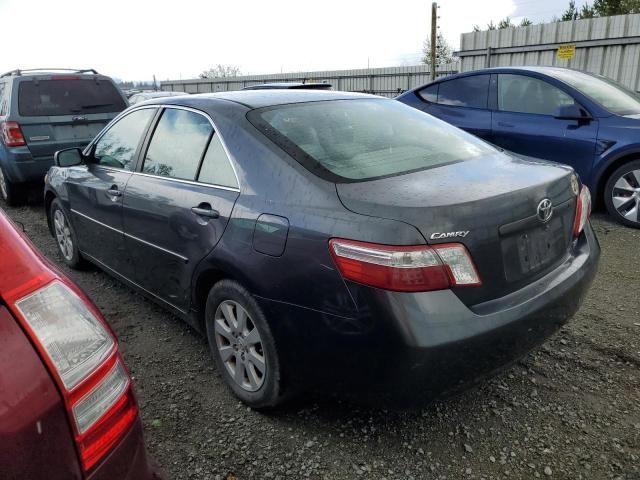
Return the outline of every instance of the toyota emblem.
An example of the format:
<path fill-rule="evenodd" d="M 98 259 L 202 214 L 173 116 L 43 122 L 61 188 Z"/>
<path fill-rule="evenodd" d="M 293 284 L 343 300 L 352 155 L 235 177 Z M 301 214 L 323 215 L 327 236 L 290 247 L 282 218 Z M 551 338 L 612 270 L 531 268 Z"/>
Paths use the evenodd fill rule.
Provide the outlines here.
<path fill-rule="evenodd" d="M 539 220 L 543 223 L 548 222 L 552 216 L 553 212 L 553 208 L 551 200 L 545 197 L 538 205 L 537 210 L 537 216 Z"/>

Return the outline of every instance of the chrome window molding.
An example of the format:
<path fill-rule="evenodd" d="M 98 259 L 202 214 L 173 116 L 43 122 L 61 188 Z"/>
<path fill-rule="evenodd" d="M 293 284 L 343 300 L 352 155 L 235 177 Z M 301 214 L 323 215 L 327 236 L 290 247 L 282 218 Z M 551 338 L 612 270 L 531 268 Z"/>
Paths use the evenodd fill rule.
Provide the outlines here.
<path fill-rule="evenodd" d="M 238 187 L 231 187 L 201 182 L 194 180 L 186 180 L 134 171 L 112 167 L 107 167 L 96 164 L 96 166 L 109 170 L 123 172 L 128 172 L 132 174 L 164 179 L 190 184 L 205 186 L 226 190 L 240 192 L 240 183 L 235 164 L 224 139 L 212 118 L 205 112 L 194 108 L 177 105 L 160 104 L 154 105 L 144 105 L 128 109 L 123 112 L 113 119 L 110 125 L 115 123 L 125 116 L 138 110 L 151 108 L 156 109 L 169 108 L 188 111 L 201 115 L 207 119 L 213 128 L 213 134 L 218 136 L 228 161 L 232 168 Z M 86 147 L 83 153 L 89 152 L 92 146 L 99 141 L 109 129 L 105 129 Z"/>

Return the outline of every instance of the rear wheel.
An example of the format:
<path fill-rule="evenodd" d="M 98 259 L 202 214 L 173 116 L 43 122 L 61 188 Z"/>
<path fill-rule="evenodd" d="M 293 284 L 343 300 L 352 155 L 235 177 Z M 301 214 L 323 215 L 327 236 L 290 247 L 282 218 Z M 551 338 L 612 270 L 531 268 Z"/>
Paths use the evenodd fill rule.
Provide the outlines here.
<path fill-rule="evenodd" d="M 6 176 L 1 166 L 0 168 L 0 195 L 7 205 L 11 206 L 15 206 L 25 203 L 26 196 L 21 185 L 10 181 Z"/>
<path fill-rule="evenodd" d="M 50 209 L 50 217 L 54 235 L 59 250 L 66 264 L 75 269 L 81 269 L 85 264 L 78 249 L 77 237 L 73 228 L 69 220 L 58 199 L 54 199 L 51 204 Z"/>
<path fill-rule="evenodd" d="M 208 341 L 219 371 L 232 392 L 242 401 L 253 408 L 265 408 L 274 406 L 282 401 L 281 386 L 281 369 L 280 360 L 271 330 L 262 310 L 250 293 L 237 282 L 229 280 L 222 280 L 213 286 L 208 296 L 205 314 Z"/>
<path fill-rule="evenodd" d="M 613 172 L 609 178 L 605 187 L 604 198 L 608 212 L 619 222 L 625 225 L 636 228 L 640 228 L 640 160 L 636 160 L 625 164 Z"/>

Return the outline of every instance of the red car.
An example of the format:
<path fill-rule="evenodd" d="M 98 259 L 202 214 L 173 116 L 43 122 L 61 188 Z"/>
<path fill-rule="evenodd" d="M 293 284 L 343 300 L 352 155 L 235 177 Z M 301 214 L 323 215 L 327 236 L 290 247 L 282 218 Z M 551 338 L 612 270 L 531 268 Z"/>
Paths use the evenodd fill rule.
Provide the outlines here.
<path fill-rule="evenodd" d="M 0 477 L 4 480 L 72 479 L 109 480 L 147 480 L 162 478 L 147 456 L 137 402 L 132 388 L 130 376 L 118 348 L 117 340 L 97 308 L 78 287 L 40 254 L 0 209 Z"/>

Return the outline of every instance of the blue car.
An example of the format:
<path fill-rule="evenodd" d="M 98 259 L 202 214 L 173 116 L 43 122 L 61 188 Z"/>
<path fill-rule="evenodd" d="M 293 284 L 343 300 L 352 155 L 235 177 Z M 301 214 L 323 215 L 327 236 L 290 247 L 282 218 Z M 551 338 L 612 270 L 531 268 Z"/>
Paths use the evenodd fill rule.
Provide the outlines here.
<path fill-rule="evenodd" d="M 640 95 L 604 77 L 568 69 L 551 67 L 511 67 L 480 70 L 447 77 L 404 93 L 397 100 L 437 117 L 505 149 L 523 155 L 545 159 L 570 165 L 578 172 L 583 182 L 589 187 L 597 202 L 604 203 L 609 213 L 619 222 L 640 229 Z"/>

